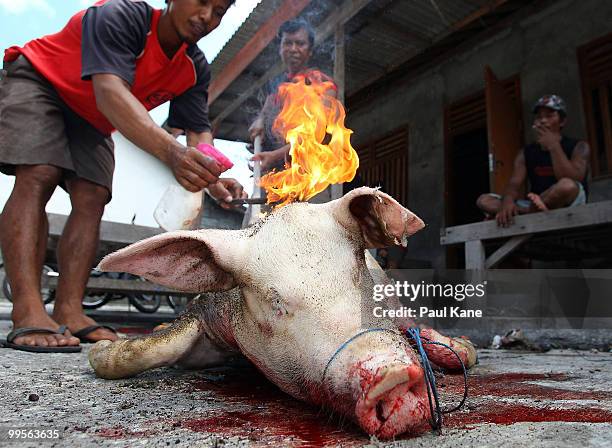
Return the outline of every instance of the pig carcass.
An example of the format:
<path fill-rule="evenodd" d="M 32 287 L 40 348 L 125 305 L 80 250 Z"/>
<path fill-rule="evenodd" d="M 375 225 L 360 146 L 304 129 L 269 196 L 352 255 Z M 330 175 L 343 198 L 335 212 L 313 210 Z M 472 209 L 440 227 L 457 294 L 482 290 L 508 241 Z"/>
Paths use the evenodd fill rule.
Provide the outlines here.
<path fill-rule="evenodd" d="M 331 409 L 352 419 L 368 434 L 388 439 L 423 424 L 430 416 L 423 370 L 415 352 L 394 321 L 374 318 L 372 294 L 375 281 L 383 281 L 380 271 L 372 273 L 366 264 L 365 249 L 405 243 L 408 237 L 424 227 L 422 220 L 381 191 L 365 187 L 353 191 L 338 200 L 323 204 L 296 203 L 277 210 L 251 227 L 241 230 L 204 230 L 171 232 L 144 240 L 107 256 L 99 265 L 101 270 L 130 272 L 162 285 L 187 292 L 208 292 L 197 299 L 169 328 L 137 339 L 98 342 L 89 353 L 90 363 L 99 377 L 110 379 L 130 377 L 148 369 L 176 364 L 193 368 L 218 365 L 240 352 L 256 365 L 270 381 L 295 398 Z M 424 330 L 424 336 L 453 346 L 468 367 L 476 361 L 474 347 L 464 340 L 446 338 L 432 330 Z M 429 359 L 444 367 L 459 368 L 460 364 L 452 354 L 437 346 L 428 346 Z"/>

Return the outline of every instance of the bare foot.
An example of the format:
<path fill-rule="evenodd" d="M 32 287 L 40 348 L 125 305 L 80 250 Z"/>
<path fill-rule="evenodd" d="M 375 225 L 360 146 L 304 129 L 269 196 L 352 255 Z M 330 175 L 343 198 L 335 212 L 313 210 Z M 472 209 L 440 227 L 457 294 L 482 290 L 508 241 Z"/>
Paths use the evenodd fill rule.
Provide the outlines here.
<path fill-rule="evenodd" d="M 32 333 L 17 337 L 13 340 L 13 344 L 22 345 L 44 347 L 73 346 L 78 346 L 80 342 L 78 338 L 72 336 L 68 329 L 64 334 Z M 28 327 L 43 328 L 53 330 L 58 330 L 60 325 L 43 311 L 38 312 L 30 312 L 23 318 L 18 318 L 13 315 L 13 328 L 16 329 Z"/>
<path fill-rule="evenodd" d="M 89 326 L 98 325 L 92 318 L 88 317 L 81 312 L 76 313 L 64 313 L 56 309 L 53 314 L 53 318 L 58 322 L 65 325 L 74 333 L 75 333 Z M 118 339 L 117 334 L 105 328 L 99 328 L 86 335 L 87 339 L 91 341 L 109 340 L 114 341 Z"/>
<path fill-rule="evenodd" d="M 549 209 L 548 208 L 539 195 L 534 193 L 528 193 L 527 197 L 532 201 L 537 210 L 542 211 L 546 211 Z"/>

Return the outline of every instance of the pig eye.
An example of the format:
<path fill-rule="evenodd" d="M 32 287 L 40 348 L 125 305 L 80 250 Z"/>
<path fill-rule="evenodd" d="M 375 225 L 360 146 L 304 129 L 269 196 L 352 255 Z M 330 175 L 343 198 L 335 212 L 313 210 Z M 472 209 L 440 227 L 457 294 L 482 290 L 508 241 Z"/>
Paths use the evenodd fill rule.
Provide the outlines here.
<path fill-rule="evenodd" d="M 275 288 L 270 288 L 267 294 L 267 298 L 269 302 L 272 309 L 277 316 L 281 316 L 285 314 L 288 314 L 288 310 L 286 309 L 286 305 L 283 300 L 279 292 Z"/>

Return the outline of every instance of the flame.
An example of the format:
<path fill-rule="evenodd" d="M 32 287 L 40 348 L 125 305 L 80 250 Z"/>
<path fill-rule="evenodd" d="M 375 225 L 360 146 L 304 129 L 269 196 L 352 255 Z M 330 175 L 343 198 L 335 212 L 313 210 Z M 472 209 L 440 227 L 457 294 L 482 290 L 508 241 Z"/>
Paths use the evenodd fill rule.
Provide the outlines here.
<path fill-rule="evenodd" d="M 294 201 L 306 201 L 324 190 L 331 184 L 346 182 L 353 179 L 359 165 L 358 155 L 350 143 L 351 130 L 344 127 L 345 111 L 339 100 L 325 93 L 335 88 L 335 84 L 319 71 L 311 71 L 306 75 L 296 75 L 292 81 L 279 85 L 278 94 L 282 108 L 273 125 L 273 131 L 283 136 L 286 142 L 290 144 L 291 165 L 285 165 L 284 171 L 268 173 L 260 179 L 260 186 L 267 191 L 268 203 L 279 202 L 278 208 Z"/>

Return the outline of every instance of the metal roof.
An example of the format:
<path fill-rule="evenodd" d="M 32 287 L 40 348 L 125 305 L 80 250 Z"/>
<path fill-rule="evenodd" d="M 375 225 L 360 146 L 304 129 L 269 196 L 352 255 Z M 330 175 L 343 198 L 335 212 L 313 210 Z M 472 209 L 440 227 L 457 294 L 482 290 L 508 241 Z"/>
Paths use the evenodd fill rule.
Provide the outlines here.
<path fill-rule="evenodd" d="M 212 75 L 214 77 L 220 73 L 226 65 L 251 38 L 257 31 L 259 27 L 269 19 L 284 0 L 262 0 L 253 10 L 246 20 L 240 26 L 224 46 L 216 57 L 211 65 Z"/>
<path fill-rule="evenodd" d="M 435 56 L 488 29 L 528 4 L 543 3 L 538 1 L 512 0 L 372 0 L 345 24 L 345 92 L 349 102 L 387 76 L 418 65 L 422 65 Z M 213 120 L 250 87 L 272 66 L 278 62 L 277 42 L 272 42 L 221 95 L 211 106 L 210 113 Z M 212 64 L 213 76 L 218 75 L 226 65 L 276 10 L 283 0 L 263 0 L 226 45 Z M 263 103 L 263 93 L 255 93 L 222 121 L 216 132 L 220 138 L 243 140 L 247 139 L 247 129 Z M 342 5 L 351 5 L 355 0 L 314 0 L 299 14 L 316 28 Z M 312 64 L 331 74 L 333 70 L 334 45 L 332 36 L 316 48 Z"/>

